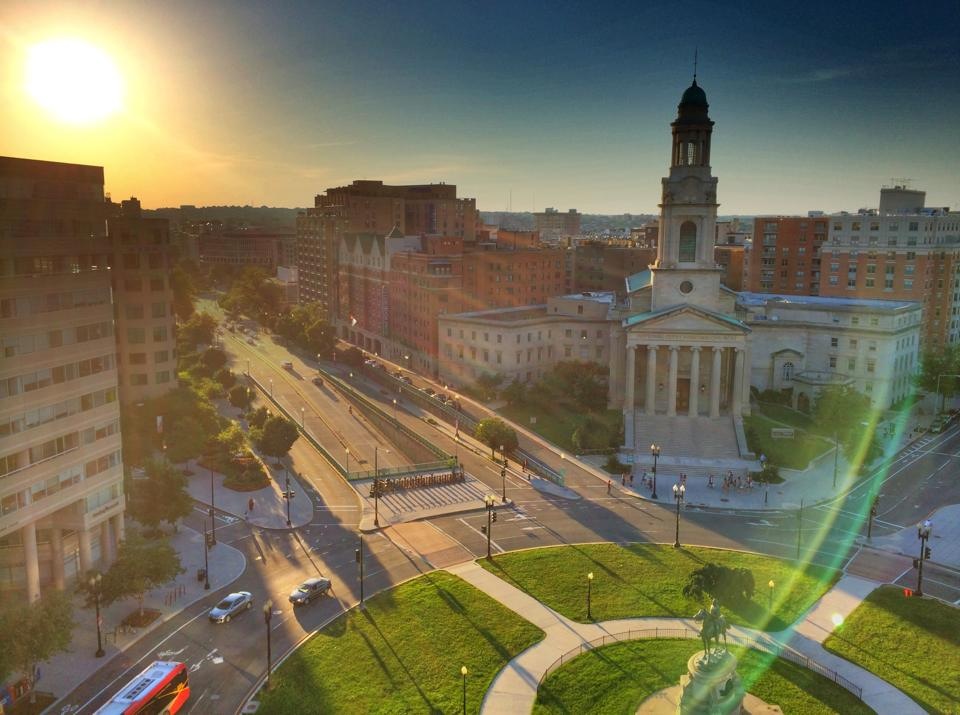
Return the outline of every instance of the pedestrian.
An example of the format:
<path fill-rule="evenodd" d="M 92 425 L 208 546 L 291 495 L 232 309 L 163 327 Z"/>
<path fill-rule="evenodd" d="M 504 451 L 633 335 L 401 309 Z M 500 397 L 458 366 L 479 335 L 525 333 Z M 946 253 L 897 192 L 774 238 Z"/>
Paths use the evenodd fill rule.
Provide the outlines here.
<path fill-rule="evenodd" d="M 609 480 L 608 478 L 607 487 L 607 493 L 609 494 L 611 493 L 612 485 L 612 480 Z"/>
<path fill-rule="evenodd" d="M 621 476 L 621 482 L 622 486 L 626 486 L 626 473 L 622 473 Z"/>
<path fill-rule="evenodd" d="M 708 476 L 708 487 L 713 489 L 714 485 L 714 480 L 713 475 L 711 472 Z"/>
<path fill-rule="evenodd" d="M 249 513 L 252 513 L 254 509 L 254 500 L 251 496 L 248 500 L 248 502 L 247 509 Z"/>
<path fill-rule="evenodd" d="M 629 483 L 631 487 L 633 486 L 634 478 L 633 474 L 631 471 L 629 474 Z"/>

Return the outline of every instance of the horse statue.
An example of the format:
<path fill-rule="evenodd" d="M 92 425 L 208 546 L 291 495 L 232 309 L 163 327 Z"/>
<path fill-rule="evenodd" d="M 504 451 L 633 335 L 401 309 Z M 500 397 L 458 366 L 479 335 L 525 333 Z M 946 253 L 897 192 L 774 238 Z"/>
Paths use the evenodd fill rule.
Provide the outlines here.
<path fill-rule="evenodd" d="M 711 652 L 710 642 L 714 641 L 718 650 L 721 646 L 720 639 L 723 638 L 723 651 L 727 650 L 727 640 L 726 631 L 730 628 L 720 610 L 718 599 L 714 598 L 710 609 L 700 609 L 693 619 L 703 624 L 699 634 L 704 644 L 705 665 L 710 663 Z"/>

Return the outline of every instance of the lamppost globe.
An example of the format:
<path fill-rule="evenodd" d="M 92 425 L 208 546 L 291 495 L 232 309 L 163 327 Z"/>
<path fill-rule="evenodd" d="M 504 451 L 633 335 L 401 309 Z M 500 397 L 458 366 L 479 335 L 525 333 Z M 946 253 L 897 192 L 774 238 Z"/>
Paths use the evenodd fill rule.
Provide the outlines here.
<path fill-rule="evenodd" d="M 769 589 L 768 594 L 769 597 L 768 602 L 768 611 L 772 613 L 772 602 L 773 594 L 775 586 L 775 582 L 771 579 L 767 584 Z"/>
<path fill-rule="evenodd" d="M 587 599 L 587 617 L 592 620 L 591 601 L 592 582 L 594 577 L 593 572 L 588 572 L 587 577 L 588 584 Z"/>
<path fill-rule="evenodd" d="M 652 472 L 652 482 L 653 480 L 651 498 L 655 500 L 658 498 L 656 489 L 657 477 L 657 462 L 662 448 L 658 445 L 654 443 L 649 447 L 654 460 Z"/>
<path fill-rule="evenodd" d="M 100 617 L 100 599 L 102 583 L 102 574 L 97 573 L 90 576 L 89 583 L 90 588 L 94 595 L 95 600 L 97 636 L 98 648 L 94 656 L 99 658 L 104 656 L 105 652 L 102 646 L 101 615 Z"/>
<path fill-rule="evenodd" d="M 674 484 L 672 488 L 673 494 L 676 504 L 676 527 L 674 548 L 680 548 L 679 533 L 679 526 L 680 506 L 684 499 L 685 493 L 685 485 L 681 484 Z"/>

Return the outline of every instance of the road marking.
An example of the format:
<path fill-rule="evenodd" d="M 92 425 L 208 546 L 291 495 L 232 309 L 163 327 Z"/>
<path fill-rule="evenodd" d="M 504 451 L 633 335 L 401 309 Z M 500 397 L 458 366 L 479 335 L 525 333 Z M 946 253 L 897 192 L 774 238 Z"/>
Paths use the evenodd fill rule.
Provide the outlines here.
<path fill-rule="evenodd" d="M 486 534 L 484 534 L 479 530 L 475 528 L 469 524 L 462 518 L 456 519 L 469 529 L 485 540 L 488 538 Z M 501 547 L 491 538 L 490 538 L 489 542 L 493 548 L 495 548 L 499 553 L 503 553 L 505 550 Z M 474 553 L 471 550 L 470 553 Z"/>

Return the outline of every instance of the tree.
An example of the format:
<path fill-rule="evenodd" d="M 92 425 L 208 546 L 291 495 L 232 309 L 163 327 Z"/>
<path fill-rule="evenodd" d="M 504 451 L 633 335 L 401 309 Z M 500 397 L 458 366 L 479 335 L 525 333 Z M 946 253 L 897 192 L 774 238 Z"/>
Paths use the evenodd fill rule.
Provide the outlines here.
<path fill-rule="evenodd" d="M 201 363 L 209 370 L 214 373 L 225 366 L 227 362 L 227 358 L 226 354 L 223 350 L 216 348 L 209 348 L 201 354 Z"/>
<path fill-rule="evenodd" d="M 507 402 L 510 406 L 520 406 L 525 404 L 527 400 L 527 389 L 524 383 L 520 382 L 517 378 L 501 391 L 501 395 Z"/>
<path fill-rule="evenodd" d="M 872 409 L 871 399 L 847 385 L 830 385 L 823 388 L 817 398 L 814 409 L 814 423 L 820 433 L 833 437 L 838 448 L 842 445 L 845 453 L 851 461 L 869 450 L 869 444 L 873 437 L 872 428 L 865 429 L 864 424 L 869 425 Z"/>
<path fill-rule="evenodd" d="M 262 452 L 279 460 L 287 454 L 294 443 L 299 437 L 299 432 L 296 425 L 292 421 L 280 416 L 274 416 L 267 419 L 263 426 L 257 445 Z"/>
<path fill-rule="evenodd" d="M 176 420 L 165 421 L 167 449 L 167 457 L 174 463 L 183 463 L 202 454 L 206 439 L 210 431 L 204 427 L 200 420 L 192 416 L 186 416 Z"/>
<path fill-rule="evenodd" d="M 58 653 L 69 649 L 74 625 L 72 600 L 66 592 L 51 589 L 35 602 L 25 605 L 8 600 L 0 613 L 0 632 L 5 633 L 4 646 L 0 650 L 0 683 L 11 672 L 20 672 L 27 680 L 31 691 L 30 702 L 34 704 L 37 667 Z"/>
<path fill-rule="evenodd" d="M 217 326 L 217 319 L 208 313 L 203 312 L 194 314 L 178 327 L 178 340 L 192 352 L 197 344 L 209 344 L 213 342 Z"/>
<path fill-rule="evenodd" d="M 691 573 L 687 583 L 683 588 L 683 594 L 689 598 L 701 598 L 704 593 L 708 594 L 731 606 L 743 606 L 751 600 L 754 594 L 755 584 L 752 572 L 746 568 L 732 568 L 710 562 Z"/>
<path fill-rule="evenodd" d="M 214 379 L 222 385 L 224 389 L 228 390 L 236 384 L 237 380 L 236 376 L 229 368 L 223 367 L 218 370 L 214 375 Z"/>
<path fill-rule="evenodd" d="M 128 507 L 132 516 L 143 525 L 155 529 L 164 521 L 176 527 L 176 521 L 190 514 L 193 508 L 193 500 L 187 490 L 187 479 L 183 472 L 164 459 L 149 459 L 144 465 L 144 477 L 131 484 Z"/>
<path fill-rule="evenodd" d="M 571 441 L 575 449 L 579 452 L 590 450 L 605 449 L 609 447 L 612 439 L 610 427 L 601 419 L 594 415 L 588 414 L 584 420 L 573 432 Z"/>
<path fill-rule="evenodd" d="M 507 450 L 515 449 L 518 445 L 518 439 L 515 430 L 499 418 L 487 418 L 479 422 L 474 431 L 474 437 L 491 448 L 491 458 L 495 457 L 494 450 L 502 446 Z"/>
<path fill-rule="evenodd" d="M 170 285 L 173 292 L 173 307 L 176 317 L 181 321 L 187 321 L 194 313 L 193 301 L 196 294 L 196 287 L 192 276 L 181 263 L 176 265 L 170 273 Z"/>
<path fill-rule="evenodd" d="M 248 387 L 241 385 L 236 385 L 231 388 L 228 395 L 231 405 L 242 410 L 246 409 L 250 405 L 252 398 Z"/>
<path fill-rule="evenodd" d="M 140 616 L 143 616 L 143 601 L 147 592 L 169 582 L 182 572 L 179 556 L 169 543 L 163 540 L 151 541 L 135 535 L 128 535 L 127 540 L 121 543 L 116 560 L 104 575 L 101 587 L 101 605 L 109 605 L 119 600 L 131 597 L 137 599 Z"/>
<path fill-rule="evenodd" d="M 352 367 L 358 367 L 363 364 L 364 358 L 362 351 L 355 347 L 352 346 L 343 353 L 342 360 L 343 362 Z"/>
<path fill-rule="evenodd" d="M 960 380 L 956 376 L 960 371 L 960 346 L 954 345 L 949 345 L 941 349 L 925 352 L 921 357 L 920 371 L 915 378 L 917 386 L 929 393 L 939 390 L 941 400 L 937 409 L 942 412 L 947 397 L 951 397 L 960 391 Z"/>
<path fill-rule="evenodd" d="M 333 350 L 337 342 L 336 329 L 332 326 L 322 320 L 317 320 L 308 326 L 304 333 L 305 342 L 304 346 L 312 353 L 323 355 L 329 355 Z"/>
<path fill-rule="evenodd" d="M 269 410 L 265 406 L 261 406 L 247 416 L 248 422 L 252 428 L 258 429 L 262 429 L 270 414 Z"/>
<path fill-rule="evenodd" d="M 582 361 L 561 361 L 545 374 L 539 384 L 539 391 L 548 402 L 560 401 L 568 403 L 572 401 L 575 407 L 582 411 L 599 412 L 606 408 L 608 389 L 607 381 L 608 377 L 608 369 L 593 362 Z"/>

